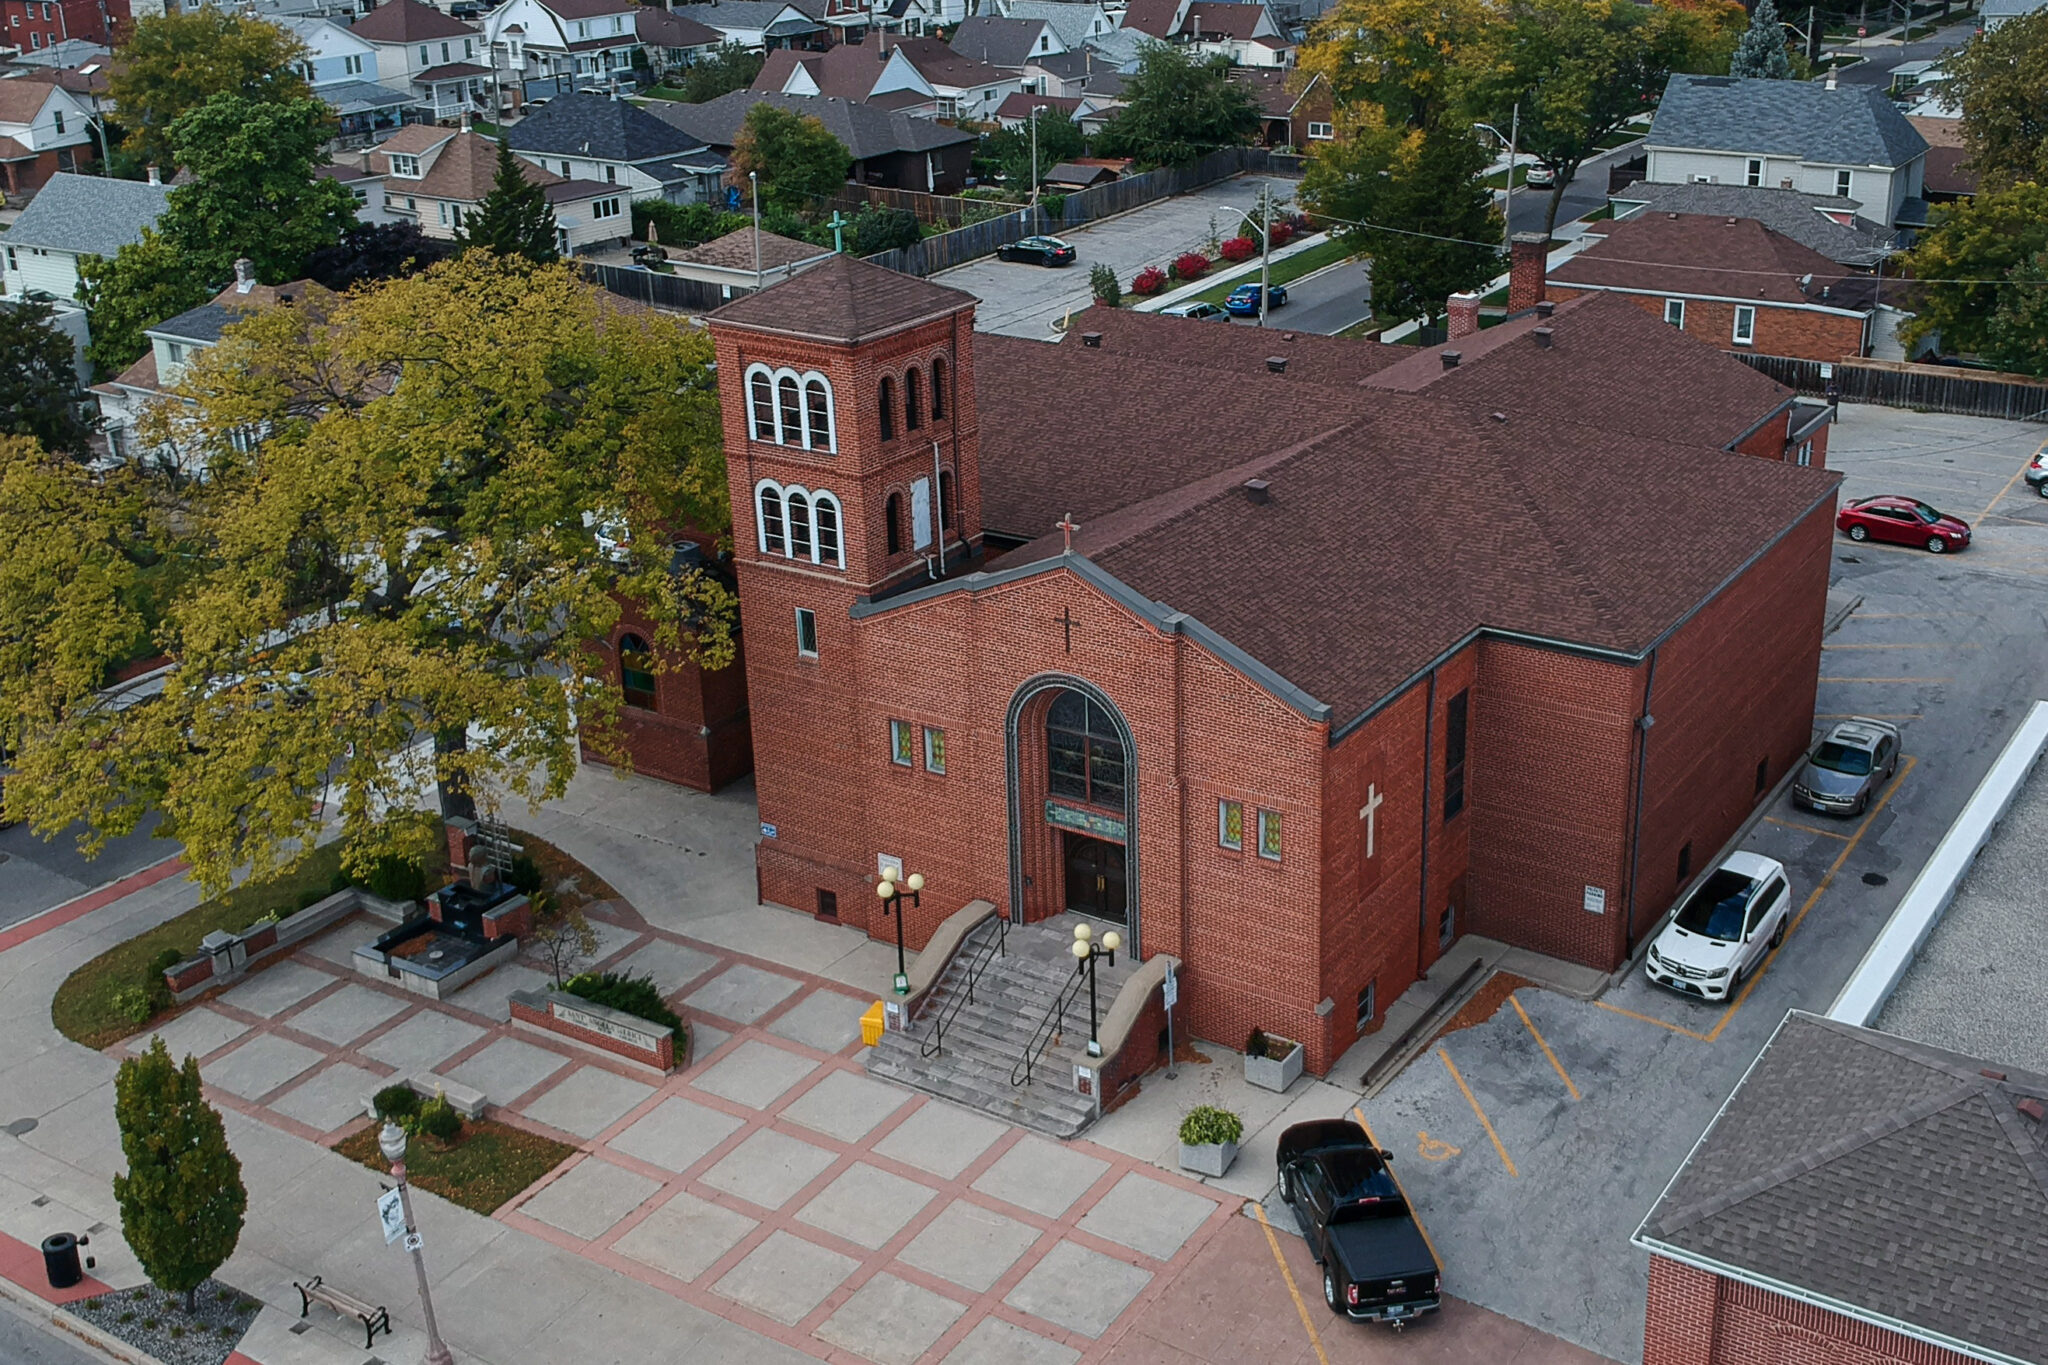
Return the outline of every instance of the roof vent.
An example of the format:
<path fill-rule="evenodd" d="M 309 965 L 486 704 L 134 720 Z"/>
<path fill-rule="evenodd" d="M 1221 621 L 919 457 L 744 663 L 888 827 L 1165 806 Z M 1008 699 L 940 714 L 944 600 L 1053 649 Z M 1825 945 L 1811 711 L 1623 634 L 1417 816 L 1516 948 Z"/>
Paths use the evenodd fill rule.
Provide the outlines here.
<path fill-rule="evenodd" d="M 1734 217 L 1729 217 L 1725 219 L 1725 226 L 1736 226 L 1740 220 Z"/>
<path fill-rule="evenodd" d="M 1781 189 L 1791 190 L 1796 186 L 1793 177 L 1782 177 L 1779 183 Z"/>
<path fill-rule="evenodd" d="M 1675 212 L 1669 212 L 1666 219 L 1674 221 L 1678 219 L 1679 214 Z"/>
<path fill-rule="evenodd" d="M 1243 486 L 1249 500 L 1255 503 L 1263 504 L 1270 502 L 1270 487 L 1268 481 L 1261 479 L 1252 479 L 1246 481 Z"/>
<path fill-rule="evenodd" d="M 1549 318 L 1554 314 L 1555 308 L 1554 300 L 1541 300 L 1534 305 L 1536 314 L 1540 317 Z"/>
<path fill-rule="evenodd" d="M 2008 1076 L 2005 1072 L 1992 1070 L 1988 1069 L 1980 1069 L 1980 1075 L 1991 1080 L 2002 1083 L 2007 1081 Z"/>
<path fill-rule="evenodd" d="M 1284 356 L 1268 356 L 1265 362 L 1270 373 L 1281 374 L 1285 372 L 1288 362 L 1288 358 Z"/>
<path fill-rule="evenodd" d="M 1461 352 L 1454 350 L 1446 350 L 1441 353 L 1442 366 L 1446 370 L 1454 369 L 1458 366 L 1462 358 Z"/>
<path fill-rule="evenodd" d="M 1082 340 L 1084 347 L 1099 349 L 1102 341 L 1102 333 L 1094 331 L 1082 333 Z"/>
<path fill-rule="evenodd" d="M 1497 411 L 1490 414 L 1491 419 L 1499 423 L 1505 423 L 1509 420 L 1508 413 Z"/>
<path fill-rule="evenodd" d="M 2044 1114 L 2048 1114 L 2048 1109 L 2044 1109 L 2043 1103 L 2040 1099 L 2030 1098 L 2020 1102 L 2016 1107 L 2023 1115 L 2037 1123 L 2044 1121 Z"/>
<path fill-rule="evenodd" d="M 1551 347 L 1555 330 L 1548 326 L 1538 326 L 1532 329 L 1531 335 L 1539 347 L 1547 349 Z"/>

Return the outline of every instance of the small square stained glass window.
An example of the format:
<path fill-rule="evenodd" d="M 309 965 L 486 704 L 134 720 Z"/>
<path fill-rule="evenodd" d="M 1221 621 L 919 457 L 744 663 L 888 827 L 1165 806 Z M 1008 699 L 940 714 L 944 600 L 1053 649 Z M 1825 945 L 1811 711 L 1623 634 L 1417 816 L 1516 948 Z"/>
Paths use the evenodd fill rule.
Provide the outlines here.
<path fill-rule="evenodd" d="M 1219 844 L 1222 848 L 1239 851 L 1243 849 L 1244 827 L 1244 815 L 1242 802 L 1223 800 L 1219 802 Z"/>
<path fill-rule="evenodd" d="M 914 728 L 906 721 L 890 720 L 891 762 L 901 766 L 911 766 L 915 760 L 916 737 Z"/>
<path fill-rule="evenodd" d="M 946 733 L 941 729 L 926 727 L 923 729 L 924 761 L 926 771 L 943 775 L 946 771 Z"/>
<path fill-rule="evenodd" d="M 1279 862 L 1282 856 L 1282 818 L 1281 813 L 1260 809 L 1258 816 L 1259 857 Z"/>

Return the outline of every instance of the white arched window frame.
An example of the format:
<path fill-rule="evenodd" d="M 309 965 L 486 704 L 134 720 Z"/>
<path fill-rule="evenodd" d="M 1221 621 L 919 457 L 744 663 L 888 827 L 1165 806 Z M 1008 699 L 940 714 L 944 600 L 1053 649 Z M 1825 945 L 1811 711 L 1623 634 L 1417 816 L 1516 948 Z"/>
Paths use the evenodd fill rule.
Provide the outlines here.
<path fill-rule="evenodd" d="M 751 439 L 760 442 L 800 446 L 806 449 L 836 453 L 836 422 L 833 391 L 828 377 L 815 370 L 799 372 L 789 367 L 774 367 L 758 362 L 746 368 L 744 386 L 748 430 Z"/>
<path fill-rule="evenodd" d="M 815 558 L 814 562 L 833 567 L 844 568 L 843 520 L 842 510 L 837 497 L 828 491 L 820 490 L 812 495 L 812 509 L 815 533 L 812 539 Z"/>
<path fill-rule="evenodd" d="M 788 547 L 783 488 L 773 480 L 763 480 L 757 483 L 755 493 L 757 536 L 757 545 L 762 554 L 788 555 Z"/>
<path fill-rule="evenodd" d="M 830 490 L 813 490 L 800 485 L 785 485 L 765 479 L 756 484 L 757 545 L 762 553 L 841 569 L 845 568 L 844 515 L 841 501 Z"/>

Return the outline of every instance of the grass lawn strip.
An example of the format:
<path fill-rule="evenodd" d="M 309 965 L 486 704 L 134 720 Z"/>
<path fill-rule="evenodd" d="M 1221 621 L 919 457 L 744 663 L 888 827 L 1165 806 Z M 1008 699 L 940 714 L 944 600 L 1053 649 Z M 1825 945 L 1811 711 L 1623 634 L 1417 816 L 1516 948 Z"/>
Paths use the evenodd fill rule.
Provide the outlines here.
<path fill-rule="evenodd" d="M 1349 259 L 1353 253 L 1349 245 L 1338 239 L 1333 239 L 1273 263 L 1270 273 L 1273 285 L 1284 285 L 1312 273 Z M 1219 304 L 1235 289 L 1246 283 L 1258 284 L 1256 273 L 1249 276 L 1232 279 L 1183 299 L 1179 303 L 1207 302 Z"/>
<path fill-rule="evenodd" d="M 413 1138 L 405 1155 L 409 1182 L 487 1217 L 577 1151 L 575 1147 L 490 1119 L 467 1120 L 454 1146 L 444 1149 L 437 1140 L 423 1136 Z M 390 1169 L 378 1146 L 378 1129 L 374 1124 L 337 1144 L 333 1150 L 367 1167 L 382 1172 Z"/>

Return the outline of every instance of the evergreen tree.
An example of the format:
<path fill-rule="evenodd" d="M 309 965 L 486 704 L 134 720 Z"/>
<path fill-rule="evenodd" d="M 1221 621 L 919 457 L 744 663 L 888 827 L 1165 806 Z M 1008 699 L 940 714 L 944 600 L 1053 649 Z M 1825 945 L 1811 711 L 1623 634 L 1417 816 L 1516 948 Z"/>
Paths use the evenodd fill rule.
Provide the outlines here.
<path fill-rule="evenodd" d="M 173 1063 L 160 1036 L 145 1055 L 123 1062 L 116 1077 L 116 1116 L 129 1171 L 114 1177 L 113 1185 L 120 1212 L 123 1237 L 152 1281 L 162 1290 L 185 1294 L 187 1312 L 195 1309 L 197 1288 L 233 1253 L 241 1232 L 247 1201 L 239 1160 L 228 1149 L 221 1115 L 203 1100 L 197 1060 L 189 1055 L 181 1068 Z"/>
<path fill-rule="evenodd" d="M 1730 63 L 1730 76 L 1780 80 L 1791 79 L 1792 73 L 1783 32 L 1774 0 L 1757 0 L 1749 25 L 1739 41 Z"/>
<path fill-rule="evenodd" d="M 55 310 L 49 303 L 31 299 L 15 303 L 0 302 L 0 433 L 34 437 L 50 450 L 80 456 L 86 454 L 90 428 L 82 415 L 89 400 L 78 384 L 72 341 L 51 325 Z"/>
<path fill-rule="evenodd" d="M 542 185 L 527 179 L 502 136 L 498 141 L 496 173 L 493 187 L 459 229 L 457 239 L 462 248 L 482 248 L 501 256 L 522 255 L 540 265 L 557 260 L 557 222 Z"/>

